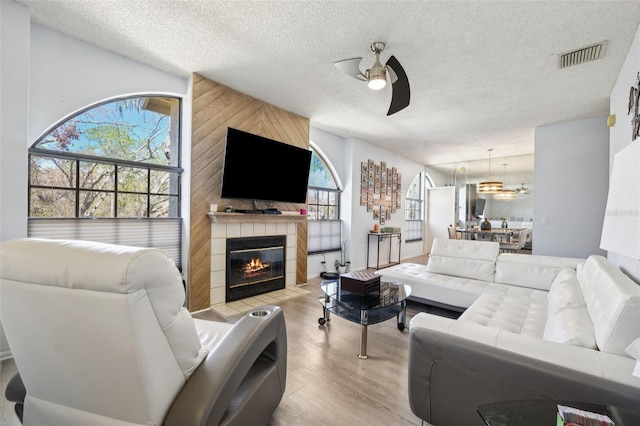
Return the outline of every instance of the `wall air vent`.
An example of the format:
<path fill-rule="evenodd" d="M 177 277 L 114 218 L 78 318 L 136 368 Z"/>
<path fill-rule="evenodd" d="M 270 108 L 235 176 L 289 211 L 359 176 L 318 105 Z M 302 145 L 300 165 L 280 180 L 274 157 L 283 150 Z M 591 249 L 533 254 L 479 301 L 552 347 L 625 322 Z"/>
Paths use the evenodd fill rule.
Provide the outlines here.
<path fill-rule="evenodd" d="M 607 41 L 605 41 L 569 52 L 558 55 L 559 61 L 559 69 L 561 69 L 587 62 L 594 61 L 603 57 L 605 52 Z"/>

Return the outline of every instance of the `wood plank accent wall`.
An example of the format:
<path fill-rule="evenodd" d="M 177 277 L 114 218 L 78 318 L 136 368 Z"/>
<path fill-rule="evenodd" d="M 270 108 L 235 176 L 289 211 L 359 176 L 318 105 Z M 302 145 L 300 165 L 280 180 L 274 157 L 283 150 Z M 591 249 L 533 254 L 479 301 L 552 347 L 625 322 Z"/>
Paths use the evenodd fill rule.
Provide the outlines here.
<path fill-rule="evenodd" d="M 223 164 L 227 127 L 231 127 L 300 147 L 309 149 L 309 119 L 286 111 L 198 75 L 194 73 L 193 80 L 192 158 L 191 164 L 190 231 L 189 287 L 187 305 L 190 312 L 210 307 L 210 278 L 211 236 L 210 219 L 207 215 L 210 203 L 217 203 L 220 209 L 229 204 L 236 209 L 253 209 L 252 203 L 240 200 L 220 199 Z M 307 221 L 297 224 L 297 269 L 296 284 L 307 283 Z M 290 203 L 276 203 L 273 205 L 283 211 L 297 211 L 302 208 L 307 208 L 306 204 Z"/>

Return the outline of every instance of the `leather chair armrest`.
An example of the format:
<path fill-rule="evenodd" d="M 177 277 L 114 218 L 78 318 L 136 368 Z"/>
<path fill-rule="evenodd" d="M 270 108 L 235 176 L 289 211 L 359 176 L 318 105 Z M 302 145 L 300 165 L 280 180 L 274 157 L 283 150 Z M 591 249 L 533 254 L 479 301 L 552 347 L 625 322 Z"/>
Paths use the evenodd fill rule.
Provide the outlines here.
<path fill-rule="evenodd" d="M 284 392 L 286 380 L 287 341 L 284 314 L 278 306 L 260 306 L 240 319 L 207 356 L 193 373 L 174 401 L 165 418 L 164 425 L 219 425 L 230 404 L 238 404 L 234 400 L 238 392 L 246 392 L 240 389 L 247 376 L 254 365 L 266 362 L 275 365 L 276 374 L 279 378 L 279 395 L 265 393 L 259 397 L 269 399 L 276 399 L 276 407 Z"/>
<path fill-rule="evenodd" d="M 413 326 L 410 332 L 409 353 L 408 391 L 411 409 L 418 417 L 432 424 L 443 425 L 451 424 L 484 425 L 476 410 L 479 405 L 492 402 L 523 399 L 547 399 L 584 402 L 627 407 L 633 407 L 640 402 L 640 387 L 601 377 L 602 371 L 593 371 L 593 374 L 563 365 L 550 362 L 548 358 L 535 356 L 535 349 L 529 352 L 526 343 L 533 344 L 531 339 L 522 338 L 521 353 L 501 347 L 495 342 L 490 343 L 450 334 L 446 326 L 438 330 Z M 593 350 L 577 348 L 566 348 L 578 354 L 592 355 Z M 521 336 L 512 334 L 509 338 L 517 341 Z M 545 346 L 551 343 L 540 340 L 539 345 Z M 564 348 L 557 346 L 560 353 Z"/>

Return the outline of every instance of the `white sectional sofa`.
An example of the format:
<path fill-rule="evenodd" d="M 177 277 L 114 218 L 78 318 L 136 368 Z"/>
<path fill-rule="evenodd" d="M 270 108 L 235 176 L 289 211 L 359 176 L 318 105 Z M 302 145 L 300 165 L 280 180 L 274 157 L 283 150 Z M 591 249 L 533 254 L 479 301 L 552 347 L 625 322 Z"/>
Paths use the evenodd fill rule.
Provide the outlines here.
<path fill-rule="evenodd" d="M 476 411 L 480 404 L 514 399 L 549 399 L 587 402 L 638 408 L 640 404 L 640 355 L 640 287 L 606 259 L 596 255 L 583 259 L 499 253 L 498 243 L 460 240 L 435 239 L 427 265 L 401 264 L 377 272 L 385 281 L 396 281 L 412 285 L 412 296 L 463 310 L 456 320 L 425 313 L 416 314 L 410 322 L 409 369 L 408 375 L 410 406 L 417 416 L 434 425 L 484 424 Z"/>
<path fill-rule="evenodd" d="M 492 242 L 435 238 L 427 265 L 410 263 L 403 263 L 375 272 L 385 281 L 395 281 L 412 286 L 412 299 L 431 303 L 455 310 L 463 311 L 471 306 L 481 294 L 520 295 L 530 297 L 543 296 L 562 267 L 574 268 L 585 259 L 566 258 L 507 253 L 499 254 L 499 243 Z"/>

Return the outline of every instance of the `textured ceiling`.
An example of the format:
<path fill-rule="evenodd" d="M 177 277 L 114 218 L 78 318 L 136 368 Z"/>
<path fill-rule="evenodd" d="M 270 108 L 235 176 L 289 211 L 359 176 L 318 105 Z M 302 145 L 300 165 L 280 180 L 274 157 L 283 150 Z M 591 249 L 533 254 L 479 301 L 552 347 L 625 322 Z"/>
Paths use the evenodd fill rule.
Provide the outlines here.
<path fill-rule="evenodd" d="M 282 108 L 309 118 L 312 126 L 346 137 L 357 137 L 427 165 L 487 158 L 487 149 L 493 148 L 493 158 L 533 153 L 535 126 L 608 114 L 609 95 L 640 23 L 640 2 L 595 1 L 286 1 L 246 1 L 52 0 L 48 1 L 18 0 L 32 8 L 33 21 L 143 63 L 185 77 L 194 72 Z M 377 40 L 388 44 L 380 59 L 384 62 L 392 54 L 402 63 L 411 84 L 411 106 L 387 118 L 391 95 L 390 86 L 378 92 L 371 91 L 366 84 L 342 74 L 332 66 L 336 60 L 363 56 L 362 70 L 371 66 L 374 60 L 368 45 Z M 608 39 L 604 59 L 558 70 L 558 54 L 573 50 Z M 500 159 L 495 164 L 501 170 Z"/>

